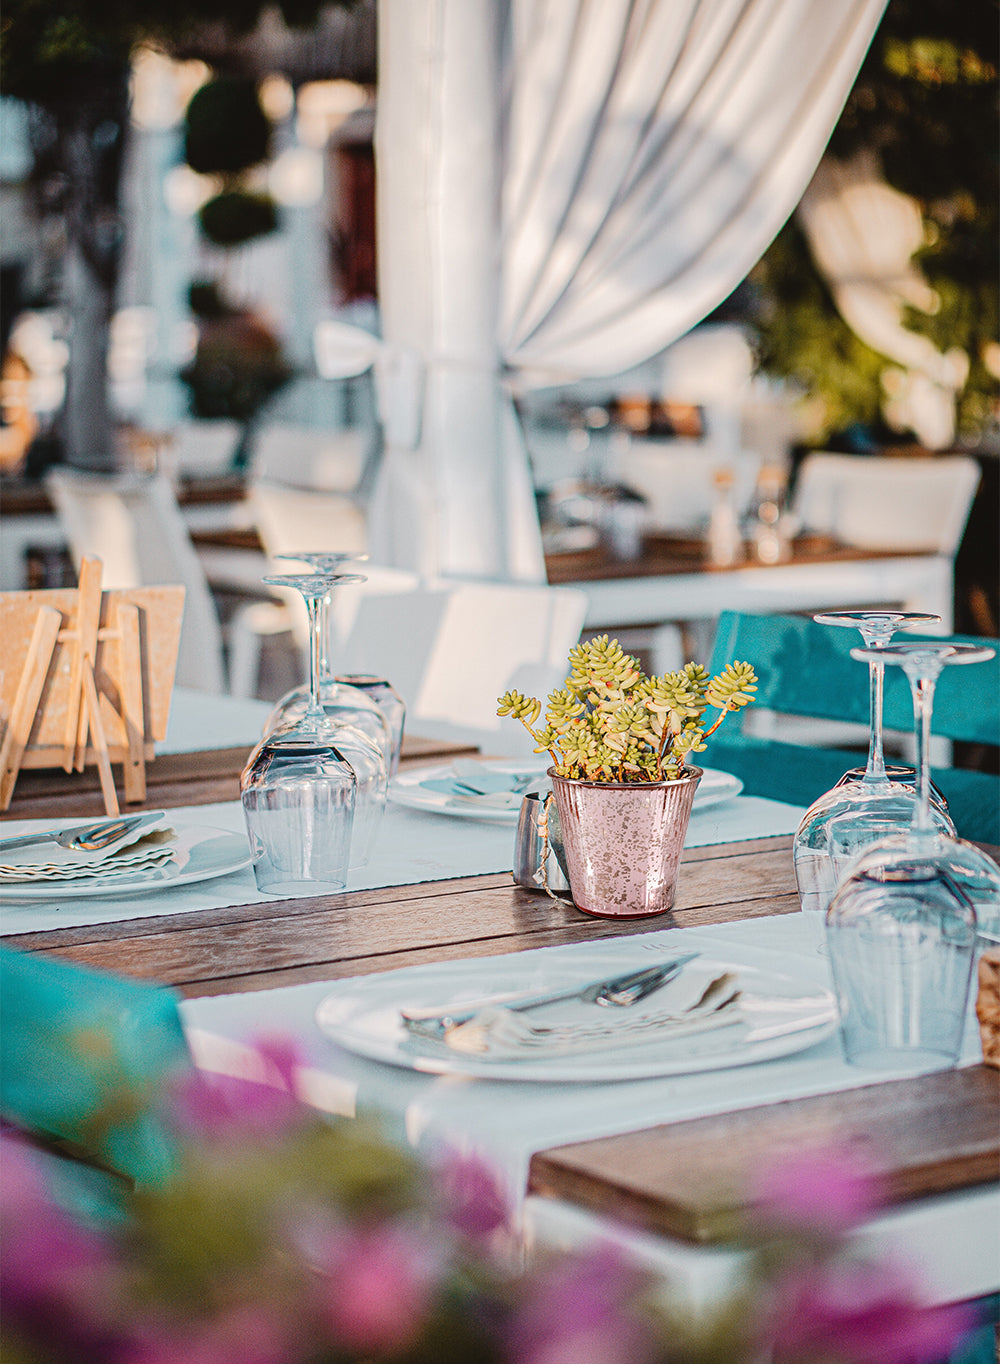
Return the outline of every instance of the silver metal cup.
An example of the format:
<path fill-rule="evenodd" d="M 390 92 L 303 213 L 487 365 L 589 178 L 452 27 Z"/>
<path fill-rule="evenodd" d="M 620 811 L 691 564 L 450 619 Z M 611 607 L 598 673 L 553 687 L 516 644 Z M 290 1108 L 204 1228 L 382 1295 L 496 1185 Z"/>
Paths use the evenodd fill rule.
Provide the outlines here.
<path fill-rule="evenodd" d="M 526 792 L 522 800 L 515 841 L 513 875 L 515 883 L 531 890 L 546 891 L 568 898 L 570 892 L 569 883 L 560 860 L 562 850 L 557 811 L 551 791 Z"/>

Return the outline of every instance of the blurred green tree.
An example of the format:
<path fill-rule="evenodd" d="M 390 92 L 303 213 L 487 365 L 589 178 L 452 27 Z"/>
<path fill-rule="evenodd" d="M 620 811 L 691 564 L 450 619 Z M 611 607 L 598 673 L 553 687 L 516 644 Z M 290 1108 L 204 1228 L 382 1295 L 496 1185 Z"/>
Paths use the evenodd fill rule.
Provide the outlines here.
<path fill-rule="evenodd" d="M 887 184 L 918 201 L 925 223 L 925 244 L 916 261 L 941 302 L 932 315 L 909 308 L 905 325 L 929 337 L 941 351 L 958 345 L 970 356 L 970 375 L 958 403 L 959 438 L 975 445 L 996 415 L 998 316 L 998 170 L 1000 166 L 1000 124 L 998 120 L 998 0 L 891 0 L 830 142 L 828 152 L 845 161 L 864 148 L 878 153 Z M 853 426 L 865 428 L 875 437 L 894 438 L 880 426 L 881 372 L 887 362 L 850 332 L 814 264 L 803 231 L 793 215 L 750 276 L 753 321 L 760 337 L 760 366 L 765 372 L 789 378 L 822 403 L 822 419 L 814 437 L 826 445 Z"/>
<path fill-rule="evenodd" d="M 145 0 L 141 6 L 126 0 L 4 0 L 0 23 L 0 92 L 26 102 L 31 112 L 35 150 L 45 164 L 49 210 L 61 212 L 65 238 L 65 302 L 70 315 L 72 342 L 61 436 L 66 461 L 84 467 L 108 467 L 113 463 L 112 430 L 106 379 L 108 337 L 123 237 L 119 192 L 123 149 L 128 119 L 130 55 L 138 42 L 197 49 L 199 35 L 220 27 L 235 37 L 251 32 L 267 7 L 265 0 Z M 277 0 L 288 26 L 305 27 L 315 22 L 322 0 Z M 353 0 L 335 0 L 347 8 Z"/>

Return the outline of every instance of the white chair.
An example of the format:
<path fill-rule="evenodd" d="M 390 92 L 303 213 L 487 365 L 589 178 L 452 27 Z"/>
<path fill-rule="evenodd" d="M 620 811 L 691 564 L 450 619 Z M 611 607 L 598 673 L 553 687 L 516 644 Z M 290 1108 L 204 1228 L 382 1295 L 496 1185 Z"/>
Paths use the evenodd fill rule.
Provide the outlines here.
<path fill-rule="evenodd" d="M 255 436 L 250 463 L 250 475 L 253 479 L 330 492 L 348 493 L 357 489 L 371 451 L 373 433 L 357 429 L 329 430 L 272 423 L 261 428 Z"/>
<path fill-rule="evenodd" d="M 656 441 L 633 437 L 631 441 L 617 456 L 614 468 L 616 478 L 642 495 L 646 501 L 645 521 L 649 529 L 662 532 L 695 534 L 706 528 L 716 497 L 713 479 L 716 472 L 722 465 L 732 470 L 735 481 L 735 501 L 738 514 L 745 514 L 752 501 L 760 464 L 759 456 L 744 451 L 731 460 L 722 460 L 712 448 L 695 441 Z"/>
<path fill-rule="evenodd" d="M 381 591 L 373 569 L 374 590 L 343 588 L 344 599 L 357 592 L 355 618 L 337 652 L 338 671 L 386 676 L 407 704 L 407 731 L 422 736 L 474 743 L 488 753 L 526 755 L 533 751 L 532 742 L 521 724 L 496 716 L 497 698 L 511 687 L 542 699 L 567 676 L 567 652 L 579 640 L 587 604 L 586 594 L 576 589 L 488 582 L 427 581 L 405 592 Z"/>
<path fill-rule="evenodd" d="M 299 551 L 365 552 L 367 545 L 367 520 L 364 510 L 350 497 L 343 493 L 289 486 L 253 477 L 248 487 L 247 496 L 252 519 L 257 528 L 265 553 L 270 557 L 280 553 Z"/>
<path fill-rule="evenodd" d="M 808 455 L 801 463 L 792 505 L 805 530 L 832 536 L 843 543 L 861 548 L 922 552 L 953 556 L 957 553 L 980 478 L 978 462 L 966 456 L 911 457 L 859 456 L 821 452 Z"/>
<path fill-rule="evenodd" d="M 298 566 L 286 560 L 274 561 L 279 554 L 307 551 L 365 552 L 367 541 L 366 515 L 359 505 L 346 494 L 294 487 L 255 478 L 247 489 L 247 502 L 267 560 L 267 570 L 274 573 L 294 572 Z M 268 604 L 275 613 L 272 629 L 244 629 L 233 639 L 230 654 L 230 675 L 234 694 L 253 695 L 259 674 L 263 633 L 276 633 L 280 614 L 284 630 L 289 631 L 302 657 L 302 671 L 308 666 L 308 618 L 300 593 L 273 588 L 275 600 Z"/>
<path fill-rule="evenodd" d="M 101 559 L 105 587 L 128 587 L 180 583 L 186 588 L 183 621 L 175 684 L 216 693 L 227 691 L 222 631 L 218 611 L 169 482 L 163 474 L 149 476 L 89 474 L 58 467 L 48 473 L 45 482 L 63 526 L 72 554 L 77 563 L 87 554 Z M 288 627 L 275 617 L 271 603 L 254 603 L 236 613 L 231 628 L 235 637 L 246 631 L 257 633 Z"/>
<path fill-rule="evenodd" d="M 231 470 L 242 431 L 241 423 L 233 419 L 218 418 L 180 421 L 170 430 L 168 440 L 160 453 L 160 466 L 174 480 L 182 476 L 212 476 Z"/>

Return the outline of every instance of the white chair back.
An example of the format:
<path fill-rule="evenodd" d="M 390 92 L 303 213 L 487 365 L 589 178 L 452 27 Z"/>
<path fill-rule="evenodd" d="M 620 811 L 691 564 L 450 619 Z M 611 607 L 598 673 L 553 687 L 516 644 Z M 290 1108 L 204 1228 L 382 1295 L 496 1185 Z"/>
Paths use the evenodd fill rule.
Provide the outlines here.
<path fill-rule="evenodd" d="M 567 652 L 579 640 L 587 604 L 586 594 L 576 589 L 514 584 L 436 580 L 400 592 L 344 588 L 343 595 L 358 593 L 355 618 L 336 660 L 339 671 L 386 676 L 407 703 L 407 731 L 423 736 L 475 743 L 487 753 L 529 755 L 534 748 L 522 724 L 496 716 L 497 698 L 511 687 L 542 699 L 567 676 Z"/>
<path fill-rule="evenodd" d="M 634 438 L 617 456 L 613 474 L 622 483 L 632 488 L 646 499 L 645 522 L 650 530 L 665 532 L 697 532 L 707 526 L 716 497 L 713 479 L 717 470 L 724 466 L 734 475 L 734 500 L 738 514 L 745 514 L 752 501 L 760 465 L 760 458 L 748 451 L 726 461 L 702 443 L 687 441 L 655 441 Z"/>
<path fill-rule="evenodd" d="M 177 423 L 169 433 L 169 439 L 160 453 L 160 466 L 173 480 L 185 475 L 208 476 L 224 473 L 231 469 L 242 430 L 241 423 L 233 419 L 217 418 L 213 419 L 195 419 Z"/>
<path fill-rule="evenodd" d="M 255 437 L 250 463 L 251 478 L 303 488 L 343 493 L 353 492 L 358 486 L 372 445 L 372 433 L 357 429 L 331 430 L 272 423 L 262 427 Z"/>
<path fill-rule="evenodd" d="M 365 552 L 367 544 L 367 521 L 363 509 L 346 494 L 288 486 L 270 481 L 251 480 L 247 493 L 252 517 L 257 527 L 265 553 L 269 556 L 296 551 Z"/>
<path fill-rule="evenodd" d="M 863 548 L 923 552 L 954 556 L 960 543 L 980 478 L 978 462 L 966 456 L 908 457 L 846 455 L 822 452 L 804 458 L 797 478 L 793 507 L 805 530 L 830 535 L 844 543 Z"/>
<path fill-rule="evenodd" d="M 57 467 L 48 473 L 45 482 L 57 510 L 76 563 L 88 554 L 102 560 L 104 585 L 107 589 L 180 583 L 186 588 L 183 624 L 174 683 L 211 692 L 223 692 L 226 686 L 220 621 L 205 576 L 167 478 L 161 474 L 151 476 L 90 474 Z"/>

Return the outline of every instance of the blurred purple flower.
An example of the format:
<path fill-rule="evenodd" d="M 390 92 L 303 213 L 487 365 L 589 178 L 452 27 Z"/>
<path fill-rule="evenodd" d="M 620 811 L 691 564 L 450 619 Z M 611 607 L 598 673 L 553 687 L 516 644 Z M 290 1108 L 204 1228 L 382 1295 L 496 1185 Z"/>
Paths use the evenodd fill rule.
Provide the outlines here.
<path fill-rule="evenodd" d="M 23 1330 L 43 1347 L 46 1342 L 80 1360 L 105 1357 L 114 1342 L 114 1303 L 122 1280 L 112 1243 L 96 1230 L 77 1221 L 52 1201 L 46 1192 L 42 1168 L 30 1150 L 18 1139 L 5 1135 L 0 1142 L 3 1177 L 0 1204 L 0 1294 L 3 1298 L 5 1327 Z"/>
<path fill-rule="evenodd" d="M 260 1307 L 245 1305 L 215 1316 L 210 1320 L 156 1325 L 138 1335 L 115 1359 L 115 1364 L 290 1364 L 302 1358 L 300 1343 L 291 1341 L 286 1327 Z"/>
<path fill-rule="evenodd" d="M 326 1281 L 320 1308 L 336 1347 L 384 1355 L 400 1350 L 416 1337 L 429 1315 L 442 1264 L 433 1244 L 401 1226 L 385 1224 L 372 1228 L 352 1229 L 328 1242 L 323 1270 Z"/>
<path fill-rule="evenodd" d="M 590 1255 L 575 1257 L 552 1268 L 530 1273 L 525 1282 L 525 1298 L 517 1305 L 512 1326 L 509 1357 L 514 1364 L 641 1364 L 656 1357 L 656 1342 L 651 1327 L 637 1313 L 633 1304 L 643 1282 L 612 1247 L 603 1247 Z"/>
<path fill-rule="evenodd" d="M 860 1223 L 885 1204 L 884 1185 L 858 1151 L 845 1147 L 811 1147 L 783 1153 L 780 1159 L 765 1166 L 755 1177 L 752 1190 L 752 1204 L 764 1223 L 777 1228 L 839 1235 Z"/>
<path fill-rule="evenodd" d="M 197 1070 L 187 1073 L 179 1080 L 172 1094 L 171 1118 L 181 1131 L 191 1136 L 211 1139 L 232 1134 L 282 1138 L 304 1118 L 306 1111 L 296 1088 L 297 1051 L 293 1043 L 280 1039 L 267 1039 L 255 1043 L 256 1069 L 261 1078 L 243 1078 Z"/>
<path fill-rule="evenodd" d="M 912 1280 L 899 1266 L 883 1262 L 876 1266 L 857 1261 L 795 1268 L 778 1277 L 774 1285 L 775 1307 L 766 1341 L 772 1346 L 774 1364 L 787 1364 L 804 1358 L 843 1361 L 847 1364 L 927 1364 L 946 1357 L 956 1342 L 974 1323 L 966 1308 L 924 1308 L 916 1297 Z"/>
<path fill-rule="evenodd" d="M 485 1238 L 508 1224 L 508 1208 L 502 1187 L 494 1171 L 481 1158 L 450 1151 L 437 1162 L 435 1170 L 436 1184 L 443 1201 L 443 1214 L 448 1223 L 462 1234 L 472 1238 Z"/>

